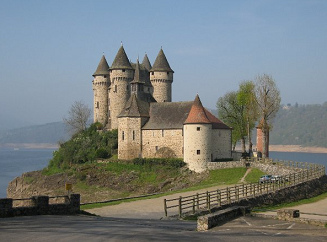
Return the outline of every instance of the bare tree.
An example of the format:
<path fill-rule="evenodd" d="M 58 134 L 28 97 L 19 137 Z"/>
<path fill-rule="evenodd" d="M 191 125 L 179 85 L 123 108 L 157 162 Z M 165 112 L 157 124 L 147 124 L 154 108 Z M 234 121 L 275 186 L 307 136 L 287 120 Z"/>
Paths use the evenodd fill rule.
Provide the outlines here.
<path fill-rule="evenodd" d="M 74 134 L 78 133 L 86 129 L 90 119 L 91 115 L 91 109 L 85 104 L 81 101 L 75 101 L 71 107 L 68 113 L 68 118 L 64 118 L 63 120 L 66 125 L 71 133 Z"/>
<path fill-rule="evenodd" d="M 262 138 L 263 142 L 263 154 L 262 154 L 265 159 L 267 151 L 266 149 L 266 145 L 268 141 L 268 132 L 271 127 L 272 121 L 280 107 L 280 100 L 281 102 L 280 92 L 275 83 L 272 77 L 266 74 L 256 76 L 256 86 L 255 90 L 256 102 L 257 102 L 260 119 L 260 124 L 263 136 Z"/>

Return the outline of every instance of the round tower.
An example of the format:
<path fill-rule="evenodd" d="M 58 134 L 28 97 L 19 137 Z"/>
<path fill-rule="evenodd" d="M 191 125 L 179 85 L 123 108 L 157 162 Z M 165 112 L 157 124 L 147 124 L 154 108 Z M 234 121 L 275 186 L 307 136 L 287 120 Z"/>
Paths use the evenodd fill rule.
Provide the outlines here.
<path fill-rule="evenodd" d="M 99 122 L 103 124 L 105 127 L 108 121 L 108 91 L 110 84 L 110 79 L 109 68 L 108 64 L 104 55 L 103 55 L 95 72 L 93 75 L 94 79 L 93 78 L 92 84 L 94 95 L 94 122 Z"/>
<path fill-rule="evenodd" d="M 123 46 L 121 46 L 110 68 L 110 79 L 111 81 L 109 95 L 109 115 L 110 129 L 118 129 L 117 117 L 123 109 L 130 96 L 129 84 L 133 80 L 134 74 L 134 70 L 131 65 L 129 61 Z"/>
<path fill-rule="evenodd" d="M 207 169 L 207 163 L 211 161 L 212 152 L 211 148 L 212 132 L 212 124 L 207 116 L 205 111 L 199 98 L 197 94 L 188 116 L 184 123 L 183 129 L 184 137 L 184 160 L 188 165 L 189 169 L 197 172 L 201 172 Z"/>
<path fill-rule="evenodd" d="M 170 66 L 162 49 L 161 48 L 156 59 L 150 71 L 150 80 L 154 90 L 153 92 L 153 96 L 156 100 L 158 102 L 171 102 L 172 100 L 172 89 L 173 75 L 174 71 L 170 68 Z"/>

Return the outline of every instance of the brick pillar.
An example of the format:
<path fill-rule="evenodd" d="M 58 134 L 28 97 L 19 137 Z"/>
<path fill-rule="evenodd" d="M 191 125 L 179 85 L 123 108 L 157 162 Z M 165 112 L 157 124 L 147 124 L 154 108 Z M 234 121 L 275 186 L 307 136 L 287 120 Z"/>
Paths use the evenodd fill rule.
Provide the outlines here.
<path fill-rule="evenodd" d="M 40 214 L 48 214 L 49 208 L 49 197 L 47 196 L 33 196 L 32 199 L 32 203 L 35 208 L 36 206 L 37 213 Z"/>
<path fill-rule="evenodd" d="M 71 212 L 74 213 L 78 213 L 80 210 L 80 194 L 71 194 L 70 197 Z"/>
<path fill-rule="evenodd" d="M 0 199 L 0 217 L 5 217 L 12 216 L 13 212 L 13 199 L 9 198 L 2 198 L 4 199 Z"/>

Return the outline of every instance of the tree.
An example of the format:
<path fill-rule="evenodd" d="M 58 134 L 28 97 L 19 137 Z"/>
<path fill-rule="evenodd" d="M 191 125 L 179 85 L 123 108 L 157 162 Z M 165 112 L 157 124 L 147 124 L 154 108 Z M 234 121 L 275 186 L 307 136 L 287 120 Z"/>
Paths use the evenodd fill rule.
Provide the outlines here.
<path fill-rule="evenodd" d="M 260 124 L 263 136 L 262 141 L 263 139 L 263 158 L 265 158 L 267 152 L 266 148 L 268 133 L 271 127 L 272 121 L 279 109 L 280 105 L 281 98 L 280 96 L 280 92 L 275 83 L 272 77 L 266 74 L 256 76 L 255 99 L 257 104 L 260 120 Z"/>
<path fill-rule="evenodd" d="M 244 117 L 246 121 L 247 126 L 247 130 L 248 144 L 249 154 L 250 154 L 252 150 L 252 146 L 251 131 L 255 126 L 255 124 L 258 118 L 257 105 L 256 101 L 255 100 L 255 84 L 251 81 L 245 81 L 240 84 L 237 98 L 240 105 L 244 106 L 245 110 Z"/>
<path fill-rule="evenodd" d="M 241 139 L 242 147 L 242 152 L 245 152 L 245 137 L 247 133 L 246 130 L 246 122 L 244 114 L 245 109 L 238 101 L 238 92 L 230 92 L 221 97 L 218 100 L 216 106 L 218 110 L 218 117 L 225 123 L 233 128 L 233 133 L 232 137 L 233 149 L 234 150 L 237 142 Z"/>
<path fill-rule="evenodd" d="M 90 119 L 91 115 L 91 109 L 85 104 L 81 101 L 75 101 L 71 107 L 68 114 L 68 118 L 63 119 L 70 132 L 72 132 L 73 135 L 80 132 L 85 130 L 86 129 Z"/>

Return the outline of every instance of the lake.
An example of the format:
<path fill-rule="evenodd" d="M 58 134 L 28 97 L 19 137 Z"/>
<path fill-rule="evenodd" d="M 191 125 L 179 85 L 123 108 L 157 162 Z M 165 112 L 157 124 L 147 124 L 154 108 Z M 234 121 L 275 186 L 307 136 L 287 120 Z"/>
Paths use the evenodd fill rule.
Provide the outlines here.
<path fill-rule="evenodd" d="M 38 170 L 42 169 L 47 166 L 49 161 L 52 157 L 52 154 L 55 149 L 22 149 L 18 150 L 8 149 L 0 149 L 0 167 L 1 165 L 0 174 L 0 198 L 6 197 L 6 191 L 8 183 L 16 177 L 21 175 L 22 173 L 30 171 Z M 270 158 L 282 160 L 290 160 L 304 162 L 308 162 L 325 165 L 326 168 L 327 164 L 327 154 L 319 153 L 310 153 L 288 152 L 270 152 Z"/>

